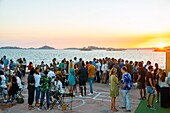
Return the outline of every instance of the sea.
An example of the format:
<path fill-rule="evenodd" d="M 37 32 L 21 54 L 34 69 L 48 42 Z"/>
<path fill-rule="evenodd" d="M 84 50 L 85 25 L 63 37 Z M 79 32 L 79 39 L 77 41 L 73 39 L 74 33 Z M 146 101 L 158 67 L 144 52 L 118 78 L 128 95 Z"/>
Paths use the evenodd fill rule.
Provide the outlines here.
<path fill-rule="evenodd" d="M 49 64 L 51 63 L 53 58 L 56 58 L 59 63 L 62 59 L 66 58 L 66 60 L 69 60 L 75 58 L 73 57 L 81 58 L 85 61 L 88 61 L 93 59 L 94 58 L 103 58 L 108 57 L 117 58 L 115 59 L 123 58 L 124 60 L 135 61 L 144 61 L 145 64 L 149 59 L 152 63 L 153 66 L 155 64 L 153 63 L 158 63 L 160 68 L 165 69 L 166 67 L 166 53 L 164 52 L 154 52 L 151 50 L 134 50 L 116 51 L 97 50 L 88 51 L 72 50 L 46 50 L 22 49 L 0 49 L 0 58 L 4 56 L 4 55 L 7 56 L 7 59 L 11 59 L 14 61 L 15 61 L 19 58 L 26 58 L 28 64 L 30 61 L 33 62 L 33 65 L 38 65 L 42 62 L 40 61 L 44 61 L 45 64 Z"/>

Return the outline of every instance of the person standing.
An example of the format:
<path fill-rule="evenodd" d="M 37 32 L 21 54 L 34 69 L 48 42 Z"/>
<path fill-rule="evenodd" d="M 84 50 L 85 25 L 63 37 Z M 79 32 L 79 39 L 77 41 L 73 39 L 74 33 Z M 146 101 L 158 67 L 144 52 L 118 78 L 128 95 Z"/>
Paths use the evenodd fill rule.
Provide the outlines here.
<path fill-rule="evenodd" d="M 11 58 L 10 62 L 9 67 L 10 70 L 14 70 L 15 68 L 15 64 Z"/>
<path fill-rule="evenodd" d="M 50 103 L 50 93 L 51 83 L 51 79 L 48 75 L 48 71 L 46 69 L 44 72 L 44 76 L 41 77 L 40 81 L 41 87 L 40 88 L 41 94 L 41 98 L 40 105 L 38 109 L 40 111 L 42 111 L 42 107 L 44 100 L 45 95 L 46 95 L 47 107 L 47 111 L 50 111 L 49 107 Z"/>
<path fill-rule="evenodd" d="M 77 62 L 78 68 L 81 68 L 82 66 L 82 61 L 83 63 L 82 58 L 80 58 L 78 64 Z"/>
<path fill-rule="evenodd" d="M 71 58 L 69 64 L 68 68 L 68 72 L 70 72 L 70 69 L 73 68 L 74 68 L 74 63 Z"/>
<path fill-rule="evenodd" d="M 69 74 L 68 79 L 70 87 L 70 93 L 73 93 L 74 87 L 74 86 L 76 83 L 74 72 L 74 68 L 71 68 Z"/>
<path fill-rule="evenodd" d="M 26 73 L 26 69 L 27 63 L 25 58 L 23 58 L 23 64 L 22 62 L 23 70 L 23 75 L 24 77 Z"/>
<path fill-rule="evenodd" d="M 161 69 L 159 69 L 158 63 L 155 63 L 154 75 L 154 79 L 156 82 L 156 89 L 157 93 L 156 98 L 156 103 L 159 103 L 159 99 L 160 91 L 160 87 L 158 81 L 159 83 L 159 74 L 161 73 Z"/>
<path fill-rule="evenodd" d="M 35 86 L 35 82 L 34 75 L 33 77 L 35 70 L 34 72 L 34 68 L 33 67 L 30 71 L 30 73 L 29 73 L 27 81 L 28 81 L 28 89 L 27 87 L 28 91 L 28 101 L 29 107 L 28 107 L 30 111 L 33 107 L 32 105 L 34 101 L 34 96 Z"/>
<path fill-rule="evenodd" d="M 128 60 L 125 61 L 125 65 L 127 68 L 127 72 L 131 74 L 132 79 L 133 81 L 133 75 L 132 77 L 133 71 L 133 67 L 129 62 Z"/>
<path fill-rule="evenodd" d="M 33 67 L 33 63 L 31 62 L 29 62 L 28 69 L 29 72 Z"/>
<path fill-rule="evenodd" d="M 102 66 L 101 71 L 102 69 L 103 74 L 102 72 L 102 83 L 105 83 L 106 85 L 107 79 L 107 65 L 105 60 L 104 59 Z"/>
<path fill-rule="evenodd" d="M 3 60 L 4 66 L 8 67 L 9 63 L 9 60 L 5 58 L 7 57 L 5 56 L 3 56 Z"/>
<path fill-rule="evenodd" d="M 74 62 L 73 60 L 74 65 L 78 63 L 77 57 L 74 57 Z"/>
<path fill-rule="evenodd" d="M 159 79 L 160 93 L 161 91 L 160 96 L 161 94 L 160 103 L 161 107 L 168 108 L 170 107 L 170 100 L 169 102 L 170 98 L 169 94 L 170 96 L 169 86 L 167 80 L 168 78 L 166 76 L 166 72 L 162 72 L 158 75 L 160 76 Z"/>
<path fill-rule="evenodd" d="M 88 77 L 90 85 L 90 93 L 87 95 L 93 95 L 93 83 L 96 70 L 96 67 L 93 65 L 92 64 L 91 60 L 89 63 L 90 65 L 88 68 Z"/>
<path fill-rule="evenodd" d="M 117 69 L 117 76 L 119 81 L 120 81 L 122 76 L 121 75 L 121 70 L 117 60 L 115 59 L 114 61 L 115 65 L 113 67 Z"/>
<path fill-rule="evenodd" d="M 63 59 L 59 65 L 59 68 L 61 68 L 61 71 L 64 71 L 64 61 Z"/>
<path fill-rule="evenodd" d="M 97 83 L 100 83 L 100 76 L 101 68 L 101 64 L 99 60 L 97 60 L 97 65 L 96 63 L 97 68 L 97 72 L 96 75 L 97 79 Z"/>
<path fill-rule="evenodd" d="M 155 97 L 155 92 L 154 79 L 154 75 L 152 74 L 153 70 L 153 66 L 149 66 L 148 68 L 149 70 L 146 77 L 146 93 L 147 91 L 146 101 L 147 107 L 153 110 L 156 110 L 156 108 L 157 107 L 153 106 L 153 102 Z M 149 104 L 149 99 L 151 95 L 151 99 Z"/>
<path fill-rule="evenodd" d="M 133 66 L 133 83 L 136 83 L 138 78 L 137 69 L 139 64 L 136 60 Z M 142 65 L 144 64 L 142 63 L 141 61 Z M 146 76 L 146 75 L 145 74 L 145 76 Z"/>
<path fill-rule="evenodd" d="M 137 87 L 139 90 L 140 96 L 139 100 L 143 100 L 141 99 L 145 98 L 146 94 L 145 87 L 145 80 L 146 74 L 146 70 L 143 66 L 143 63 L 141 62 L 139 62 L 139 67 L 137 69 L 137 73 L 138 77 L 137 82 Z"/>
<path fill-rule="evenodd" d="M 119 92 L 118 85 L 119 81 L 118 83 L 118 78 L 116 74 L 117 73 L 117 69 L 116 68 L 112 68 L 110 72 L 110 79 L 111 83 L 110 90 L 110 96 L 112 97 L 111 104 L 111 109 L 113 112 L 117 112 L 118 111 L 115 106 L 116 98 L 118 95 L 119 97 Z"/>
<path fill-rule="evenodd" d="M 74 86 L 74 92 L 77 93 L 78 91 L 77 90 L 77 86 L 79 83 L 78 79 L 79 79 L 78 71 L 79 71 L 78 63 L 74 65 L 74 74 L 76 82 L 76 84 Z"/>
<path fill-rule="evenodd" d="M 41 79 L 40 71 L 40 67 L 36 67 L 35 70 L 34 76 L 35 82 L 35 93 L 36 91 L 35 100 L 36 101 L 35 106 L 39 107 L 37 106 L 39 106 L 40 92 L 40 85 L 41 87 L 40 82 L 40 77 Z"/>
<path fill-rule="evenodd" d="M 81 95 L 80 93 L 80 97 L 85 96 L 86 96 L 86 87 L 87 73 L 87 68 L 86 70 L 85 65 L 83 61 L 82 66 L 79 70 L 78 72 L 79 76 L 79 80 L 80 90 Z M 84 95 L 83 92 L 83 86 L 84 88 Z"/>
<path fill-rule="evenodd" d="M 123 75 L 122 76 L 122 101 L 123 99 L 122 103 L 122 107 L 119 108 L 122 109 L 127 109 L 123 112 L 131 112 L 130 108 L 131 106 L 130 100 L 129 93 L 132 87 L 132 83 L 131 76 L 127 71 L 127 70 L 126 66 L 123 66 L 121 70 Z"/>

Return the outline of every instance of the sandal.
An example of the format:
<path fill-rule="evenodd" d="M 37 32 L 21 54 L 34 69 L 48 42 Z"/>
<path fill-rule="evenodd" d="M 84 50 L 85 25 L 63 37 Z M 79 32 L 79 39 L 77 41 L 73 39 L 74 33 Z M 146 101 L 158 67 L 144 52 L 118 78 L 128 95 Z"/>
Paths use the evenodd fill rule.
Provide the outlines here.
<path fill-rule="evenodd" d="M 115 108 L 111 110 L 114 112 L 118 112 L 119 111 Z"/>

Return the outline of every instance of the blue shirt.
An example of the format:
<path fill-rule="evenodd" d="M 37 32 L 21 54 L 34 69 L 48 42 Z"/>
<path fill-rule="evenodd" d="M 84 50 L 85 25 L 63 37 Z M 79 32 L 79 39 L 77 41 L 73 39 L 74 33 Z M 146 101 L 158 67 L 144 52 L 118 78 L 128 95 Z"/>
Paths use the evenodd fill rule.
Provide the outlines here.
<path fill-rule="evenodd" d="M 135 66 L 133 66 L 133 72 L 137 72 L 137 67 Z"/>
<path fill-rule="evenodd" d="M 3 59 L 4 65 L 8 66 L 9 62 L 9 60 L 8 59 L 4 59 L 4 61 Z"/>
<path fill-rule="evenodd" d="M 12 63 L 12 65 L 10 65 L 10 69 L 12 69 L 12 71 L 15 67 L 15 63 Z"/>
<path fill-rule="evenodd" d="M 120 62 L 120 69 L 124 66 L 126 65 L 122 62 Z"/>
<path fill-rule="evenodd" d="M 125 82 L 126 83 L 126 87 L 125 85 L 124 90 L 130 90 L 132 88 L 132 84 L 131 75 L 129 73 L 125 73 L 124 75 L 123 73 L 123 80 L 122 84 L 123 86 Z"/>
<path fill-rule="evenodd" d="M 94 61 L 92 61 L 92 65 L 96 67 L 96 62 Z"/>

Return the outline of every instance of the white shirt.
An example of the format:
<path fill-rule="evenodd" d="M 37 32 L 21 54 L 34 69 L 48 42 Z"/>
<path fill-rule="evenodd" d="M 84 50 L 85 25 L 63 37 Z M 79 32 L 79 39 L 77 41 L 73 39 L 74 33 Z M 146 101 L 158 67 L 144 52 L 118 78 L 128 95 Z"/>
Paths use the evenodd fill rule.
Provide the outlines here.
<path fill-rule="evenodd" d="M 41 75 L 39 74 L 34 74 L 35 83 L 35 87 L 42 86 L 40 85 L 40 81 Z"/>
<path fill-rule="evenodd" d="M 6 77 L 4 75 L 0 75 L 1 79 L 2 77 L 1 83 L 1 87 L 6 88 L 7 88 L 6 81 Z"/>
<path fill-rule="evenodd" d="M 74 64 L 77 64 L 78 62 L 78 60 L 74 60 Z"/>
<path fill-rule="evenodd" d="M 101 70 L 100 66 L 101 68 L 101 63 L 99 63 L 101 62 L 97 63 L 97 71 L 100 71 Z"/>
<path fill-rule="evenodd" d="M 102 64 L 102 69 L 100 70 L 105 71 L 109 70 L 108 69 L 108 65 L 106 64 Z"/>
<path fill-rule="evenodd" d="M 26 61 L 23 61 L 22 65 L 27 65 Z"/>
<path fill-rule="evenodd" d="M 102 64 L 101 70 L 104 71 L 105 69 L 105 64 Z"/>
<path fill-rule="evenodd" d="M 18 86 L 21 90 L 22 88 L 21 79 L 17 76 L 16 78 L 17 80 Z"/>
<path fill-rule="evenodd" d="M 167 76 L 165 79 L 165 82 L 160 81 L 158 82 L 160 87 L 162 88 L 163 87 L 169 87 L 169 85 L 167 83 Z"/>
<path fill-rule="evenodd" d="M 57 84 L 55 80 L 54 84 L 56 87 L 56 89 L 60 89 L 61 91 L 62 87 L 62 84 L 60 80 L 59 79 Z"/>
<path fill-rule="evenodd" d="M 55 73 L 52 71 L 50 71 L 49 70 L 48 75 L 51 79 L 55 76 Z"/>
<path fill-rule="evenodd" d="M 105 70 L 108 71 L 108 64 L 106 62 L 105 66 Z"/>
<path fill-rule="evenodd" d="M 3 69 L 4 69 L 4 64 L 0 64 L 0 68 Z"/>

